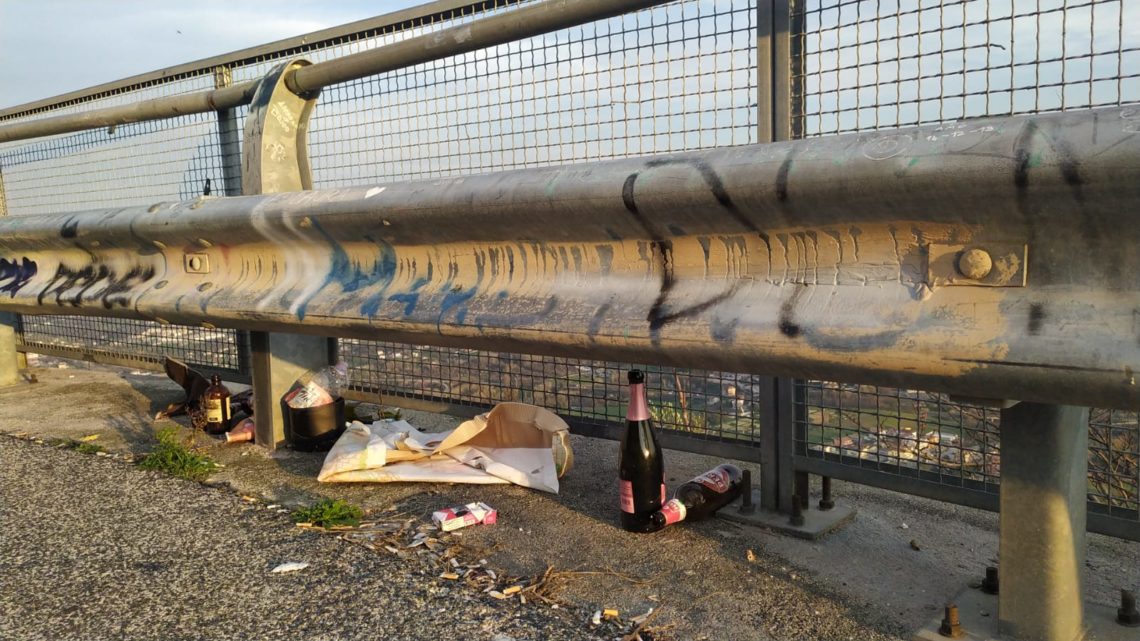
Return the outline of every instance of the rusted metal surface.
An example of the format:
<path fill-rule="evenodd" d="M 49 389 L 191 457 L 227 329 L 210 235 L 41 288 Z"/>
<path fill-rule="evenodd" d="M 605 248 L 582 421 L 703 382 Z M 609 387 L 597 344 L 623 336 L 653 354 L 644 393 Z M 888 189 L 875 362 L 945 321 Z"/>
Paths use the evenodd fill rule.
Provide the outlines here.
<path fill-rule="evenodd" d="M 1140 113 L 1128 107 L 972 122 L 450 179 L 239 198 L 226 198 L 0 221 L 1 309 L 20 312 L 113 315 L 186 323 L 641 361 L 885 384 L 977 396 L 1116 407 L 1140 405 L 1133 372 L 1140 367 L 1140 233 L 1133 218 L 1140 199 Z M 946 286 L 929 280 L 931 246 L 983 248 L 1025 247 L 1024 286 Z M 207 254 L 210 272 L 189 274 L 185 254 Z"/>

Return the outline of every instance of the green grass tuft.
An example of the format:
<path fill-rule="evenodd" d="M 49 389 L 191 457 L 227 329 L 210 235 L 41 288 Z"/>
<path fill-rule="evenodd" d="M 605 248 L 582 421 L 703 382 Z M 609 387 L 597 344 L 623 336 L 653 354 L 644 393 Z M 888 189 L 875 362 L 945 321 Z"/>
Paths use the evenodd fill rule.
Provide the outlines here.
<path fill-rule="evenodd" d="M 363 509 L 341 500 L 324 499 L 310 507 L 298 509 L 292 512 L 291 517 L 297 523 L 310 523 L 322 527 L 329 527 L 342 525 L 357 526 L 363 517 Z"/>
<path fill-rule="evenodd" d="M 158 446 L 137 464 L 143 469 L 162 471 L 172 476 L 194 481 L 204 481 L 212 471 L 216 470 L 216 465 L 210 457 L 193 452 L 183 444 L 178 442 L 176 429 L 168 428 L 157 432 Z"/>
<path fill-rule="evenodd" d="M 106 450 L 100 445 L 93 443 L 76 443 L 73 448 L 75 451 L 86 454 L 95 454 Z"/>
<path fill-rule="evenodd" d="M 53 438 L 46 441 L 48 445 L 62 449 L 67 449 L 86 454 L 93 454 L 106 451 L 101 445 L 93 443 L 82 442 L 74 439 Z"/>

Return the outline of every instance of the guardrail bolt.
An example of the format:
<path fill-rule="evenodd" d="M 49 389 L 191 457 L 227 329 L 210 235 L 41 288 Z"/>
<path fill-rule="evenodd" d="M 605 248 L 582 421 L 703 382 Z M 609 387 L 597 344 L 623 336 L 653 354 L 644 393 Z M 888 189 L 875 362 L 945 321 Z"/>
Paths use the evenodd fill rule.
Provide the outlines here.
<path fill-rule="evenodd" d="M 999 580 L 998 569 L 993 566 L 988 566 L 985 571 L 985 576 L 982 582 L 981 587 L 982 591 L 988 594 L 995 595 L 999 593 Z"/>
<path fill-rule="evenodd" d="M 746 469 L 742 471 L 742 501 L 739 509 L 739 513 L 744 514 L 750 514 L 754 513 L 755 509 L 752 498 L 752 485 L 751 470 Z"/>
<path fill-rule="evenodd" d="M 803 526 L 805 522 L 801 500 L 798 494 L 793 494 L 792 499 L 792 511 L 789 522 L 792 526 L 797 527 Z"/>
<path fill-rule="evenodd" d="M 1134 593 L 1125 589 L 1121 589 L 1121 604 L 1117 614 L 1117 623 L 1123 626 L 1132 627 L 1140 627 L 1140 613 L 1137 609 L 1136 597 Z"/>
<path fill-rule="evenodd" d="M 831 478 L 823 475 L 822 480 L 822 496 L 818 503 L 819 509 L 824 511 L 834 509 L 834 502 L 831 495 Z"/>
<path fill-rule="evenodd" d="M 984 250 L 977 248 L 972 248 L 962 253 L 958 258 L 956 267 L 960 274 L 965 277 L 974 280 L 980 280 L 984 278 L 992 271 L 993 263 L 991 256 Z"/>
<path fill-rule="evenodd" d="M 959 638 L 964 636 L 960 625 L 958 607 L 954 604 L 948 604 L 945 608 L 945 613 L 939 631 L 942 636 L 953 638 Z"/>

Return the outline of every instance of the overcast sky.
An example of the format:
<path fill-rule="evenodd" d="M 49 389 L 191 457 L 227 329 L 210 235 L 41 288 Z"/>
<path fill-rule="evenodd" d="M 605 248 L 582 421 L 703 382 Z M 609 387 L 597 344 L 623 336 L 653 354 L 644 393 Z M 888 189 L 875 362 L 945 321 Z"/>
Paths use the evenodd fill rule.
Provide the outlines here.
<path fill-rule="evenodd" d="M 0 0 L 0 109 L 147 72 L 333 26 L 420 4 L 425 0 L 193 0 Z"/>

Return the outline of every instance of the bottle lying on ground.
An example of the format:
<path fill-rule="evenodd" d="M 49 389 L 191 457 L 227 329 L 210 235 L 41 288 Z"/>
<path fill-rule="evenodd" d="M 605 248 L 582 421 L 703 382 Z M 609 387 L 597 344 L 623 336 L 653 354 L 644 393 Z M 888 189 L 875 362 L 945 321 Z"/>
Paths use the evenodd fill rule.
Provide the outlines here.
<path fill-rule="evenodd" d="M 683 520 L 695 521 L 711 517 L 716 511 L 735 500 L 742 493 L 742 471 L 732 464 L 723 464 L 681 485 L 670 500 L 651 516 L 655 530 Z"/>
<path fill-rule="evenodd" d="M 658 444 L 650 417 L 645 391 L 644 374 L 639 370 L 631 370 L 628 375 L 630 386 L 630 399 L 627 417 L 627 428 L 622 438 L 620 448 L 619 481 L 621 512 L 621 526 L 626 530 L 634 532 L 650 532 L 660 528 L 653 523 L 653 515 L 662 507 L 665 497 L 662 451 Z"/>

